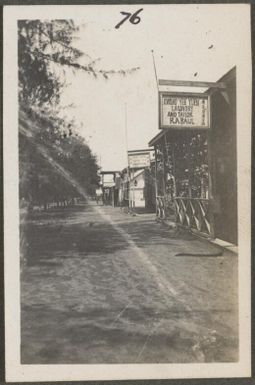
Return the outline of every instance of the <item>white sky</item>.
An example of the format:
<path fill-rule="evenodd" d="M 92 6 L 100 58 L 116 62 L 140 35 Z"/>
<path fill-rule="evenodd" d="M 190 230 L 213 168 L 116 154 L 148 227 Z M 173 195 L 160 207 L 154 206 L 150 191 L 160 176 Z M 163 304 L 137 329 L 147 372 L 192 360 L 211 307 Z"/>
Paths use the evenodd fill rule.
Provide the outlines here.
<path fill-rule="evenodd" d="M 158 78 L 188 80 L 216 81 L 242 60 L 242 49 L 246 43 L 239 31 L 247 26 L 248 5 L 158 5 L 84 6 L 84 11 L 75 22 L 82 25 L 76 45 L 94 59 L 101 58 L 97 63 L 97 69 L 112 70 L 129 69 L 133 67 L 141 67 L 138 71 L 127 76 L 113 75 L 106 81 L 102 76 L 95 79 L 90 75 L 80 72 L 75 75 L 68 74 L 70 84 L 65 90 L 63 96 L 63 104 L 74 103 L 76 107 L 69 112 L 83 123 L 81 133 L 86 139 L 94 153 L 100 158 L 103 170 L 116 170 L 124 168 L 127 163 L 125 135 L 125 102 L 127 106 L 128 150 L 146 148 L 150 139 L 158 133 L 158 106 L 157 91 L 151 51 L 154 50 Z M 133 26 L 128 20 L 118 29 L 113 28 L 123 18 L 119 11 L 134 12 L 143 7 L 141 14 L 141 22 Z M 84 58 L 84 63 L 88 62 L 89 58 Z"/>

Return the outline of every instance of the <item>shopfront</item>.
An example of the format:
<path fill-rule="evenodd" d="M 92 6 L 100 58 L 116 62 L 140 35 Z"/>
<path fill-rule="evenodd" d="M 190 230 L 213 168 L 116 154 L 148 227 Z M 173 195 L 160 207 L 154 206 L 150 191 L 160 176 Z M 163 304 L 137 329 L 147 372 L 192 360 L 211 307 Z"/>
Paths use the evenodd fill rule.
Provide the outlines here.
<path fill-rule="evenodd" d="M 194 232 L 212 238 L 219 238 L 237 245 L 237 181 L 236 141 L 235 70 L 234 68 L 216 83 L 202 83 L 188 82 L 189 86 L 208 88 L 203 93 L 159 92 L 159 120 L 160 132 L 149 142 L 149 146 L 154 146 L 155 153 L 156 187 L 156 213 L 158 218 L 162 220 L 173 220 L 180 226 L 188 228 Z M 179 82 L 185 86 L 187 82 Z"/>

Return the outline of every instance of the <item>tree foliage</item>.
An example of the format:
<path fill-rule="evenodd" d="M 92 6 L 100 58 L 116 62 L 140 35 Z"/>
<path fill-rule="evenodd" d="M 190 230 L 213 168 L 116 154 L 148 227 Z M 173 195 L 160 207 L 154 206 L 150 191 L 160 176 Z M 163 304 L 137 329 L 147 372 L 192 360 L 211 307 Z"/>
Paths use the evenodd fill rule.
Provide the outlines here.
<path fill-rule="evenodd" d="M 58 103 L 61 90 L 65 83 L 63 69 L 63 65 L 70 66 L 75 65 L 76 61 L 84 54 L 73 46 L 74 37 L 78 29 L 74 24 L 72 20 L 56 20 L 52 21 L 30 20 L 18 20 L 18 31 L 19 85 L 19 94 L 20 102 L 41 106 L 45 103 Z"/>
<path fill-rule="evenodd" d="M 23 112 L 20 122 L 21 129 L 19 142 L 20 156 L 20 197 L 34 205 L 45 206 L 47 203 L 68 200 L 76 196 L 80 196 L 72 182 L 73 179 L 89 194 L 93 194 L 95 189 L 98 185 L 99 181 L 97 160 L 83 138 L 73 131 L 69 131 L 69 136 L 63 130 L 61 135 L 58 130 L 55 130 L 55 125 L 47 118 L 43 118 L 34 113 Z M 67 175 L 72 175 L 69 181 L 59 172 L 59 167 L 53 166 L 56 165 L 62 167 Z M 29 135 L 24 135 L 24 132 L 29 133 Z M 24 127 L 24 115 L 26 124 Z M 44 151 L 44 156 L 41 155 Z"/>
<path fill-rule="evenodd" d="M 85 140 L 78 134 L 73 121 L 67 121 L 59 117 L 58 111 L 61 92 L 66 83 L 66 73 L 67 69 L 87 71 L 89 73 L 95 73 L 93 61 L 86 66 L 79 65 L 79 60 L 84 54 L 74 46 L 75 36 L 78 30 L 72 20 L 56 20 L 52 21 L 30 20 L 19 20 L 18 25 L 18 53 L 20 116 L 31 123 L 27 124 L 31 139 L 20 134 L 20 197 L 34 204 L 40 204 L 54 200 L 66 199 L 78 195 L 73 186 L 60 175 L 36 150 L 37 146 L 43 145 L 54 159 L 63 167 L 91 194 L 98 184 L 98 167 L 97 162 Z"/>
<path fill-rule="evenodd" d="M 21 102 L 30 103 L 41 105 L 45 103 L 58 103 L 61 90 L 65 84 L 65 69 L 80 70 L 95 77 L 102 76 L 107 79 L 108 77 L 116 74 L 124 76 L 128 74 L 131 74 L 139 69 L 139 67 L 127 69 L 111 70 L 97 69 L 96 65 L 100 58 L 93 59 L 87 54 L 76 48 L 74 45 L 79 29 L 72 20 L 55 20 L 51 21 L 39 20 L 18 20 L 18 47 L 19 69 L 19 94 Z M 85 65 L 81 63 L 80 59 L 85 56 L 89 59 Z"/>

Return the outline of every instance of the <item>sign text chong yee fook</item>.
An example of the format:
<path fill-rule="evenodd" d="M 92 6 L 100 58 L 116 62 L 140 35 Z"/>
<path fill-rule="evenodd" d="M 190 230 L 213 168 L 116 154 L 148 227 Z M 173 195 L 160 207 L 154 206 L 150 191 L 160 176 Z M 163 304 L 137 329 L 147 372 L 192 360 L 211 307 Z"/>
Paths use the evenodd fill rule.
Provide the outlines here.
<path fill-rule="evenodd" d="M 208 95 L 189 93 L 182 93 L 160 92 L 159 95 L 159 116 L 160 120 L 159 124 L 159 128 L 170 128 L 168 127 L 177 128 L 205 128 L 205 129 L 210 127 L 210 100 Z"/>

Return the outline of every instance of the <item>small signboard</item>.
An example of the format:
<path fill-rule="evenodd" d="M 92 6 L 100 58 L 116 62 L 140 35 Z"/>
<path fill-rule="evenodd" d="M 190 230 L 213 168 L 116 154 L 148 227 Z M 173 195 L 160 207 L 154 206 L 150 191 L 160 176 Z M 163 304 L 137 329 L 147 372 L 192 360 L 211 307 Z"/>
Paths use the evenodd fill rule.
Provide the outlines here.
<path fill-rule="evenodd" d="M 210 110 L 209 99 L 208 95 L 189 93 L 181 93 L 163 92 L 159 92 L 159 106 L 160 128 L 204 128 L 206 129 L 210 127 Z"/>
<path fill-rule="evenodd" d="M 150 151 L 140 151 L 134 152 L 136 151 L 129 152 L 128 150 L 128 158 L 129 166 L 131 169 L 135 169 L 149 167 L 150 165 Z"/>

